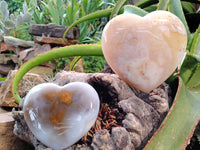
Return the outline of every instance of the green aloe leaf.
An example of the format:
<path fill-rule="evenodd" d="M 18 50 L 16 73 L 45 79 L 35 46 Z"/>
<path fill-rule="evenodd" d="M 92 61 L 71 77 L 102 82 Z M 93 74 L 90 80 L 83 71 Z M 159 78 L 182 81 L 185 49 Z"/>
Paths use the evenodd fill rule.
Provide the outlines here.
<path fill-rule="evenodd" d="M 157 7 L 159 6 L 153 5 L 150 6 L 143 9 L 149 13 L 157 10 L 159 8 Z"/>
<path fill-rule="evenodd" d="M 178 150 L 185 149 L 193 133 L 195 127 L 199 120 L 200 116 L 200 91 L 196 92 L 189 90 L 184 84 L 183 80 L 180 77 L 178 91 L 175 99 L 170 111 L 162 124 L 158 131 L 153 137 L 147 145 L 146 144 L 145 150 Z"/>
<path fill-rule="evenodd" d="M 179 18 L 183 23 L 186 29 L 187 33 L 188 41 L 190 40 L 190 33 L 189 28 L 186 21 L 182 8 L 180 0 L 169 0 L 168 5 L 168 10 L 174 14 L 178 17 L 179 17 Z"/>
<path fill-rule="evenodd" d="M 196 55 L 187 55 L 181 67 L 180 71 L 179 84 L 177 93 L 175 99 L 171 108 L 169 112 L 158 131 L 157 132 L 152 138 L 147 145 L 146 144 L 145 150 L 178 150 L 185 149 L 189 141 L 200 118 L 200 62 L 200 56 Z"/>
<path fill-rule="evenodd" d="M 143 17 L 144 16 L 149 13 L 140 8 L 136 6 L 131 5 L 127 5 L 125 6 L 124 7 L 124 13 L 129 13 L 136 14 Z"/>
<path fill-rule="evenodd" d="M 188 2 L 186 2 L 182 1 L 181 4 L 183 9 L 185 13 L 195 13 L 195 11 L 192 3 Z"/>
<path fill-rule="evenodd" d="M 180 72 L 180 74 L 185 84 L 189 89 L 195 91 L 193 90 L 197 91 L 195 90 L 200 90 L 200 56 L 193 54 L 188 54 L 185 59 L 182 65 Z"/>
<path fill-rule="evenodd" d="M 110 16 L 113 9 L 114 8 L 110 8 L 103 10 L 99 10 L 95 12 L 84 16 L 76 21 L 68 27 L 63 36 L 63 42 L 65 38 L 70 29 L 71 29 L 78 24 L 82 23 L 86 21 L 94 19 L 103 17 L 107 17 Z"/>
<path fill-rule="evenodd" d="M 116 16 L 117 16 L 118 12 L 119 12 L 121 7 L 124 5 L 127 0 L 119 0 L 116 4 L 112 12 L 111 13 L 110 18 L 112 18 Z"/>
<path fill-rule="evenodd" d="M 198 28 L 189 42 L 188 46 L 187 47 L 187 51 L 188 49 L 190 53 L 197 53 L 198 51 L 198 46 L 200 42 L 200 24 Z"/>
<path fill-rule="evenodd" d="M 169 0 L 160 0 L 158 6 L 158 8 L 156 9 L 161 10 L 167 10 L 167 5 L 168 7 Z"/>

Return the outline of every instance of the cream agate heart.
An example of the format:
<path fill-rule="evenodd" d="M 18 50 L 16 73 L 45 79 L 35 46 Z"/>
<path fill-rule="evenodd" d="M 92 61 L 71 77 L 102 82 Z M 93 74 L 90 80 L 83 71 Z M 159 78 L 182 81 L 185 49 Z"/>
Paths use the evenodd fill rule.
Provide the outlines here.
<path fill-rule="evenodd" d="M 80 82 L 73 82 L 61 87 L 52 83 L 46 83 L 38 85 L 31 89 L 25 98 L 23 110 L 24 110 L 24 116 L 28 126 L 37 139 L 47 146 L 57 150 L 66 148 L 76 142 L 86 134 L 95 122 L 97 117 L 100 105 L 99 98 L 97 93 L 93 87 L 88 84 Z"/>
<path fill-rule="evenodd" d="M 173 14 L 169 12 L 165 11 L 154 11 L 154 12 L 147 14 L 144 18 L 134 14 L 123 14 L 116 17 L 111 20 L 105 27 L 103 31 L 102 38 L 102 47 L 104 55 L 108 63 L 114 71 L 114 72 L 118 74 L 121 79 L 133 86 L 145 92 L 149 92 L 158 86 L 168 78 L 173 72 L 180 63 L 184 57 L 185 51 L 187 44 L 187 36 L 185 28 L 180 19 Z"/>

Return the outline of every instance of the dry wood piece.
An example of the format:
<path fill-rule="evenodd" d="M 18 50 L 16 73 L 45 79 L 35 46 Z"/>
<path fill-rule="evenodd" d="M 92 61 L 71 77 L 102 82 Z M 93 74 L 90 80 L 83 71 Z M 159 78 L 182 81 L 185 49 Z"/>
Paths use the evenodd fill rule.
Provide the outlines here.
<path fill-rule="evenodd" d="M 29 28 L 29 34 L 36 36 L 42 36 L 51 37 L 62 38 L 64 33 L 68 27 L 64 26 L 51 25 L 35 24 L 31 24 Z M 74 27 L 74 28 L 71 29 L 66 36 L 67 39 L 76 40 L 74 39 L 79 39 L 80 33 L 79 29 Z"/>
<path fill-rule="evenodd" d="M 101 106 L 98 117 L 94 125 L 87 134 L 78 142 L 65 150 L 80 149 L 84 150 L 99 149 L 122 149 L 133 150 L 136 148 L 142 149 L 147 142 L 153 134 L 158 128 L 160 124 L 164 118 L 169 109 L 170 96 L 168 95 L 170 90 L 168 85 L 164 83 L 160 86 L 148 94 L 144 93 L 133 88 L 128 85 L 117 76 L 118 75 L 107 73 L 88 73 L 90 74 L 82 73 L 70 72 L 62 71 L 55 76 L 55 80 L 53 82 L 61 86 L 71 82 L 77 81 L 84 82 L 88 83 L 94 87 L 98 93 L 100 98 Z M 15 112 L 14 117 L 16 121 L 15 128 L 15 134 L 21 138 L 33 144 L 36 150 L 44 150 L 47 148 L 35 138 L 28 128 L 25 121 L 24 122 L 23 112 Z"/>
<path fill-rule="evenodd" d="M 66 46 L 73 45 L 74 44 L 78 44 L 78 42 L 74 40 L 71 40 L 65 39 L 63 43 L 63 39 L 61 38 L 48 37 L 44 36 L 40 37 L 38 36 L 34 36 L 34 42 L 40 44 L 47 43 L 48 44 L 52 44 Z"/>

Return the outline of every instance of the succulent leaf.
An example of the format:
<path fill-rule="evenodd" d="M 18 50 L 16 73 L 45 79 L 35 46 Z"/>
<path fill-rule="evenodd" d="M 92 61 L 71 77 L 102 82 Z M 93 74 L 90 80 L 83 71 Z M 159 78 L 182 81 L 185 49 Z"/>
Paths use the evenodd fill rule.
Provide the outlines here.
<path fill-rule="evenodd" d="M 22 7 L 23 7 L 23 12 L 26 13 L 27 11 L 27 5 L 26 0 L 25 0 Z"/>
<path fill-rule="evenodd" d="M 3 34 L 4 36 L 9 34 L 9 29 L 4 26 L 2 27 L 3 31 Z"/>
<path fill-rule="evenodd" d="M 10 19 L 11 21 L 15 21 L 15 17 L 14 14 L 10 14 Z"/>
<path fill-rule="evenodd" d="M 0 4 L 0 12 L 1 10 L 3 20 L 5 21 L 9 15 L 8 6 L 7 2 L 5 1 L 1 1 Z"/>
<path fill-rule="evenodd" d="M 23 22 L 30 22 L 32 18 L 32 15 L 30 13 L 26 12 L 22 17 Z"/>
<path fill-rule="evenodd" d="M 9 29 L 10 30 L 14 29 L 15 27 L 15 23 L 13 21 L 9 20 L 5 21 L 5 27 Z"/>
<path fill-rule="evenodd" d="M 17 26 L 22 24 L 23 22 L 23 20 L 22 15 L 18 15 L 16 20 L 16 24 Z"/>

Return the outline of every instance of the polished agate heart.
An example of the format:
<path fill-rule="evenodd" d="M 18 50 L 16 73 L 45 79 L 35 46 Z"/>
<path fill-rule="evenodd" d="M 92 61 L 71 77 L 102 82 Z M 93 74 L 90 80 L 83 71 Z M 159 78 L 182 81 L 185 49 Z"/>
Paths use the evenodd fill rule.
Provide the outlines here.
<path fill-rule="evenodd" d="M 24 110 L 24 114 L 25 120 L 28 126 L 37 139 L 47 146 L 56 149 L 63 149 L 73 144 L 86 134 L 95 122 L 98 114 L 100 104 L 98 95 L 94 88 L 88 84 L 80 82 L 73 82 L 61 87 L 55 84 L 51 83 L 46 83 L 38 85 L 31 89 L 25 98 L 23 110 Z"/>
<path fill-rule="evenodd" d="M 173 14 L 169 12 L 165 11 L 154 11 L 154 12 L 147 14 L 144 18 L 134 14 L 123 14 L 116 17 L 111 20 L 105 27 L 103 31 L 102 38 L 102 47 L 105 58 L 108 63 L 115 73 L 119 75 L 119 77 L 129 84 L 145 92 L 149 92 L 158 86 L 163 82 L 170 76 L 180 63 L 184 57 L 185 51 L 187 44 L 187 36 L 185 28 L 180 19 Z"/>

